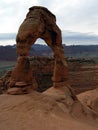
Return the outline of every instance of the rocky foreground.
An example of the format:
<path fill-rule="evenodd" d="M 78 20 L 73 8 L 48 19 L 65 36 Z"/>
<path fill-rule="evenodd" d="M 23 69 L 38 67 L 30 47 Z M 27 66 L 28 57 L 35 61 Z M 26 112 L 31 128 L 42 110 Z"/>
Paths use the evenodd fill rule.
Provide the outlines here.
<path fill-rule="evenodd" d="M 75 99 L 75 97 L 72 97 L 72 95 L 68 88 L 59 89 L 57 88 L 51 88 L 46 91 L 42 93 L 40 93 L 33 91 L 32 93 L 23 95 L 12 95 L 4 94 L 0 95 L 0 130 L 47 130 L 72 130 L 70 129 L 77 130 L 97 130 L 98 128 L 98 117 L 97 112 L 92 109 L 91 109 L 85 105 L 82 105 L 79 100 Z"/>

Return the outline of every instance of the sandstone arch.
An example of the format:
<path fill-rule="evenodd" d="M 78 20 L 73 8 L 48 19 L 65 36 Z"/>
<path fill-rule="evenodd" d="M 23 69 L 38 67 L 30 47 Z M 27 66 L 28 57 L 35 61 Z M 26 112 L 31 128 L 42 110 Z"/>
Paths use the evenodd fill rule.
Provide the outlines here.
<path fill-rule="evenodd" d="M 56 19 L 55 15 L 50 12 L 47 8 L 39 6 L 35 6 L 30 8 L 29 7 L 29 11 L 26 16 L 26 17 L 23 22 L 20 26 L 18 31 L 16 39 L 17 45 L 17 53 L 20 58 L 21 56 L 21 59 L 25 57 L 28 57 L 29 52 L 30 48 L 35 42 L 38 38 L 40 38 L 44 40 L 50 47 L 53 51 L 55 59 L 55 64 L 53 78 L 52 77 L 53 82 L 53 86 L 56 87 L 63 86 L 67 84 L 68 78 L 68 67 L 66 62 L 65 59 L 62 43 L 62 36 L 61 31 L 57 25 L 56 23 Z M 14 78 L 12 74 L 11 80 L 18 79 L 16 75 L 16 78 L 14 73 Z M 15 70 L 14 68 L 13 72 L 13 74 Z M 23 71 L 20 72 L 23 73 Z M 16 68 L 17 70 L 17 67 Z M 17 81 L 18 83 L 18 80 Z M 23 80 L 22 81 L 23 83 Z M 25 80 L 24 81 L 25 83 Z"/>

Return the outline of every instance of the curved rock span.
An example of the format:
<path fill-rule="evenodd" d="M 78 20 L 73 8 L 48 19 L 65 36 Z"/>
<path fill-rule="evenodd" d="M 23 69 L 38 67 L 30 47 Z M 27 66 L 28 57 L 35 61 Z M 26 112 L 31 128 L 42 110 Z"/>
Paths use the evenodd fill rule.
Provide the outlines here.
<path fill-rule="evenodd" d="M 17 82 L 22 82 L 28 85 L 28 84 L 32 84 L 32 79 L 34 79 L 32 76 L 31 72 L 32 69 L 28 57 L 30 48 L 38 38 L 40 38 L 44 40 L 50 47 L 53 51 L 55 59 L 54 72 L 52 79 L 53 81 L 53 87 L 61 87 L 66 85 L 67 83 L 68 85 L 68 66 L 65 60 L 65 58 L 62 44 L 62 40 L 61 31 L 57 25 L 56 23 L 56 19 L 55 15 L 50 12 L 47 8 L 39 6 L 36 6 L 29 8 L 29 12 L 27 14 L 25 19 L 22 24 L 21 24 L 16 38 L 17 46 L 17 53 L 19 57 L 18 58 L 17 63 L 12 73 L 10 82 L 9 83 L 9 87 L 15 87 Z M 23 87 L 22 85 L 21 87 Z"/>
<path fill-rule="evenodd" d="M 16 40 L 17 44 L 17 52 L 18 56 L 17 63 L 15 67 L 11 73 L 10 71 L 11 77 L 8 81 L 7 79 L 7 84 L 9 88 L 7 92 L 11 95 L 4 94 L 0 96 L 0 128 L 6 130 L 40 130 L 55 130 L 53 129 L 60 130 L 66 130 L 64 129 L 71 130 L 69 129 L 78 130 L 98 130 L 98 116 L 97 109 L 93 109 L 97 104 L 97 99 L 93 104 L 88 104 L 89 100 L 87 100 L 87 104 L 89 107 L 84 104 L 81 103 L 75 95 L 69 85 L 68 80 L 68 68 L 67 64 L 65 60 L 62 44 L 61 30 L 59 28 L 56 24 L 56 17 L 47 9 L 43 7 L 38 6 L 34 6 L 29 9 L 29 11 L 19 29 Z M 37 87 L 36 81 L 32 75 L 32 67 L 28 57 L 30 48 L 34 43 L 37 39 L 37 38 L 41 38 L 45 40 L 46 43 L 50 46 L 54 53 L 55 61 L 54 71 L 52 81 L 53 79 L 53 85 L 54 86 L 42 93 L 38 93 L 34 90 L 33 93 L 30 93 L 33 89 Z M 24 95 L 13 96 L 13 94 L 28 94 Z M 1 84 L 6 77 L 4 76 L 1 81 Z M 77 121 L 72 118 L 73 116 Z"/>

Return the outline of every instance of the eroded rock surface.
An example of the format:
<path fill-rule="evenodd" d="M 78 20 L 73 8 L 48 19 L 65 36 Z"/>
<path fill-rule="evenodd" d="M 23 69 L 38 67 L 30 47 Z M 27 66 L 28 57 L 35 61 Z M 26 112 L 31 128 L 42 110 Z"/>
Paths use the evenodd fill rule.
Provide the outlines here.
<path fill-rule="evenodd" d="M 98 88 L 93 90 L 87 91 L 82 93 L 77 96 L 82 103 L 86 105 L 91 109 L 97 113 L 98 115 Z"/>
<path fill-rule="evenodd" d="M 30 91 L 31 90 L 36 88 L 37 86 L 37 84 L 33 77 L 32 71 L 32 67 L 31 65 L 28 57 L 25 57 L 21 56 L 23 57 L 18 57 L 17 63 L 14 68 L 12 72 L 10 80 L 8 85 L 9 89 L 8 88 L 8 93 L 11 94 L 13 93 L 14 94 L 16 90 L 16 94 L 29 93 Z M 15 86 L 15 90 L 14 88 Z"/>
<path fill-rule="evenodd" d="M 71 130 L 69 129 L 78 130 L 97 130 L 98 128 L 98 122 L 97 117 L 95 117 L 93 112 L 90 110 L 86 108 L 78 102 L 70 97 L 72 95 L 68 89 L 67 90 L 67 86 L 62 92 L 62 89 L 58 90 L 58 89 L 53 87 L 45 93 L 38 93 L 34 91 L 30 94 L 24 95 L 16 95 L 18 96 L 12 95 L 8 95 L 6 94 L 0 95 L 0 128 L 6 130 L 51 130 L 66 130 L 64 129 Z M 49 94 L 50 92 L 50 96 Z"/>
<path fill-rule="evenodd" d="M 1 94 L 7 90 L 8 89 L 8 85 L 10 81 L 10 76 L 11 78 L 12 71 L 9 71 L 5 73 L 4 76 L 3 75 L 0 79 L 0 92 Z"/>
<path fill-rule="evenodd" d="M 61 87 L 57 85 L 59 82 L 66 85 L 68 80 L 68 66 L 65 60 L 65 58 L 62 43 L 62 36 L 61 31 L 57 25 L 56 23 L 56 19 L 55 15 L 50 12 L 47 8 L 39 6 L 35 6 L 30 8 L 29 7 L 29 12 L 27 14 L 25 19 L 21 25 L 20 26 L 18 31 L 16 40 L 17 44 L 17 54 L 22 57 L 23 56 L 28 56 L 31 45 L 33 45 L 38 38 L 40 38 L 44 40 L 50 47 L 53 50 L 55 61 L 54 69 L 53 78 L 52 77 L 54 87 Z"/>

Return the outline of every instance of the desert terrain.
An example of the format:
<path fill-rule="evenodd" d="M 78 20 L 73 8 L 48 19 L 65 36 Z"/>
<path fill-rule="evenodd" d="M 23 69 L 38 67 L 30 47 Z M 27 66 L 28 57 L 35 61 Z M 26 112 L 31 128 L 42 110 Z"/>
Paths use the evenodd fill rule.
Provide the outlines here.
<path fill-rule="evenodd" d="M 71 112 L 69 112 L 67 107 L 62 102 L 58 101 L 55 100 L 55 99 L 45 95 L 46 94 L 41 94 L 34 92 L 30 93 L 32 94 L 22 95 L 8 95 L 4 94 L 0 96 L 0 130 L 42 130 L 65 130 L 65 129 L 69 130 L 73 129 L 74 130 L 97 130 L 98 128 L 98 123 L 95 119 L 95 117 L 93 120 L 90 114 L 88 114 L 88 117 L 84 116 L 84 114 L 79 108 L 79 106 L 74 106 Z"/>
<path fill-rule="evenodd" d="M 76 96 L 77 94 L 78 100 L 74 101 L 70 96 L 69 92 L 65 89 L 60 91 L 50 88 L 52 87 L 52 83 L 51 76 L 52 78 L 54 59 L 52 58 L 48 58 L 44 57 L 42 58 L 38 57 L 34 57 L 29 59 L 33 67 L 33 71 L 32 73 L 36 80 L 38 85 L 37 91 L 33 91 L 29 94 L 23 95 L 7 95 L 3 85 L 1 88 L 2 93 L 0 96 L 0 130 L 51 130 L 65 130 L 65 129 L 69 130 L 73 129 L 74 130 L 97 130 L 98 128 L 98 98 L 97 94 L 98 90 L 97 89 L 98 83 L 97 79 L 98 65 L 97 61 L 89 60 L 70 59 L 68 60 L 69 68 L 69 84 L 73 89 Z M 7 68 L 4 72 L 12 68 L 15 63 L 16 62 L 8 62 L 10 63 L 6 64 Z M 92 105 L 92 102 L 94 102 L 94 105 Z"/>
<path fill-rule="evenodd" d="M 91 59 L 77 58 L 67 58 L 67 60 L 69 68 L 69 82 L 71 86 L 74 90 L 76 94 L 97 88 L 98 84 L 98 79 L 97 81 L 98 73 L 98 61 L 95 59 L 89 58 Z M 33 67 L 32 75 L 34 76 L 37 82 L 38 86 L 37 90 L 38 92 L 42 92 L 46 90 L 47 89 L 52 86 L 52 80 L 54 65 L 54 58 L 50 57 L 42 57 L 37 56 L 39 57 L 30 57 L 30 61 Z M 7 73 L 5 72 L 12 70 L 16 63 L 15 61 L 1 61 L 0 64 L 0 77 L 5 76 L 3 75 Z"/>
<path fill-rule="evenodd" d="M 62 39 L 62 31 L 58 26 L 56 22 L 56 17 L 48 8 L 41 6 L 31 6 L 19 28 L 16 37 L 14 33 L 11 33 L 9 38 L 5 38 L 4 34 L 1 34 L 1 40 L 8 39 L 16 39 L 16 44 L 11 46 L 0 46 L 0 130 L 64 130 L 98 130 L 98 83 L 97 79 L 98 75 L 98 59 L 97 54 L 98 46 L 96 45 L 92 46 L 91 43 L 96 44 L 98 40 L 97 35 L 81 33 L 81 29 L 79 29 L 79 33 L 73 32 L 64 30 L 65 34 Z M 45 41 L 48 46 L 41 45 L 39 44 L 32 47 L 32 45 L 40 38 Z M 70 42 L 71 46 L 66 46 L 68 41 Z M 76 43 L 72 42 L 76 38 Z M 83 46 L 79 45 L 80 42 Z M 10 34 L 5 35 L 7 36 Z"/>
<path fill-rule="evenodd" d="M 69 82 L 71 86 L 74 90 L 76 94 L 78 94 L 85 91 L 90 90 L 97 88 L 98 84 L 97 75 L 98 77 L 98 64 L 97 60 L 89 59 L 80 59 L 82 58 L 74 59 L 68 59 L 67 57 L 66 61 L 67 60 L 69 68 Z M 53 58 L 39 57 L 34 57 L 36 58 L 31 58 L 31 63 L 33 66 L 33 74 L 35 77 L 37 81 L 39 88 L 38 86 L 38 91 L 42 91 L 41 92 L 52 86 L 52 79 L 51 79 L 53 74 L 54 64 L 54 60 Z"/>

